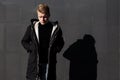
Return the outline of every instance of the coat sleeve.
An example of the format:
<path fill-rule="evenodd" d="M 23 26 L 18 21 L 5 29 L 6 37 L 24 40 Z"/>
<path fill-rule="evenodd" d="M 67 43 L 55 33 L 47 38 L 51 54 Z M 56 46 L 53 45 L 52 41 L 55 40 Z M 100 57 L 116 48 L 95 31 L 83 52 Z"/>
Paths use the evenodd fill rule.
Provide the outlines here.
<path fill-rule="evenodd" d="M 26 31 L 21 41 L 22 46 L 26 49 L 24 50 L 27 50 L 27 52 L 31 52 L 32 48 L 31 37 L 31 33 L 30 35 L 31 31 L 31 26 L 28 26 Z"/>
<path fill-rule="evenodd" d="M 57 48 L 57 52 L 60 52 L 62 49 L 64 45 L 64 40 L 62 34 L 62 30 L 60 28 L 58 35 L 57 43 L 57 47 L 55 48 Z"/>

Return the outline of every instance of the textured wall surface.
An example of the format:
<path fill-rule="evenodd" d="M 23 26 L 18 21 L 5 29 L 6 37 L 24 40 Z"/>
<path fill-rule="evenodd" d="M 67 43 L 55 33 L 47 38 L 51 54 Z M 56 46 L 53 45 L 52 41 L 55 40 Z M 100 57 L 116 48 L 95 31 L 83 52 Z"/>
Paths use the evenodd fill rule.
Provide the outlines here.
<path fill-rule="evenodd" d="M 97 80 L 120 80 L 119 78 L 119 74 L 118 73 L 120 72 L 119 67 L 119 55 L 120 51 L 119 42 L 120 36 L 119 32 L 120 30 L 119 25 L 120 21 L 119 20 L 120 16 L 119 11 L 120 11 L 119 6 L 120 3 L 116 0 L 68 0 L 70 1 L 62 0 L 0 0 L 0 80 L 25 80 L 25 77 L 27 62 L 28 55 L 21 45 L 21 38 L 22 38 L 27 26 L 30 24 L 30 19 L 36 17 L 36 10 L 35 12 L 36 6 L 40 3 L 46 3 L 50 6 L 51 12 L 51 20 L 53 21 L 58 20 L 61 27 L 62 28 L 65 41 L 65 45 L 63 49 L 59 55 L 58 53 L 57 59 L 58 57 L 57 72 L 57 80 L 69 80 L 69 61 L 62 56 L 62 55 L 67 48 L 74 42 L 78 39 L 82 38 L 85 34 L 90 34 L 95 38 L 96 42 L 96 47 L 99 63 L 98 62 L 97 76 Z"/>

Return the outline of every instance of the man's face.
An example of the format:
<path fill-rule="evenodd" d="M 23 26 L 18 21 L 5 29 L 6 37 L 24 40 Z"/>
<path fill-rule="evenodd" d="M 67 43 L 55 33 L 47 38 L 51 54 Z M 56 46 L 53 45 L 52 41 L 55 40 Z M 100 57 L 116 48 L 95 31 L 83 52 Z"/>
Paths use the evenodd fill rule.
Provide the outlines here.
<path fill-rule="evenodd" d="M 39 12 L 37 12 L 38 17 L 39 21 L 41 24 L 42 25 L 44 25 L 48 22 L 49 18 L 47 15 Z"/>

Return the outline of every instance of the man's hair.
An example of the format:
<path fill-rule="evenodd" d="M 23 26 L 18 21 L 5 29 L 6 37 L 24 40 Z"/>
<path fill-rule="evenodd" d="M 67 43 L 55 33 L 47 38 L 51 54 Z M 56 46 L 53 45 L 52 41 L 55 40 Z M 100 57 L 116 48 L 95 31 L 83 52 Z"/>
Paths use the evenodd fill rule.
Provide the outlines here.
<path fill-rule="evenodd" d="M 39 4 L 37 8 L 37 12 L 39 12 L 45 14 L 49 17 L 50 16 L 50 12 L 49 7 L 47 4 Z"/>

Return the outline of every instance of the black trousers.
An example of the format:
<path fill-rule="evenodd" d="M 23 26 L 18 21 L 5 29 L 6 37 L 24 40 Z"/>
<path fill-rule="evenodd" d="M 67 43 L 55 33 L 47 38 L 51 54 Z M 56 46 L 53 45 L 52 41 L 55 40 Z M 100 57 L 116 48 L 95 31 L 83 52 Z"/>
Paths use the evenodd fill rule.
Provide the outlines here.
<path fill-rule="evenodd" d="M 38 79 L 36 80 L 56 80 L 56 64 L 51 64 L 49 65 L 45 63 L 41 63 L 40 65 L 39 63 L 39 70 Z"/>
<path fill-rule="evenodd" d="M 39 66 L 39 72 L 38 76 L 40 79 L 41 80 L 47 80 L 48 74 L 48 64 L 46 63 L 40 63 Z"/>

